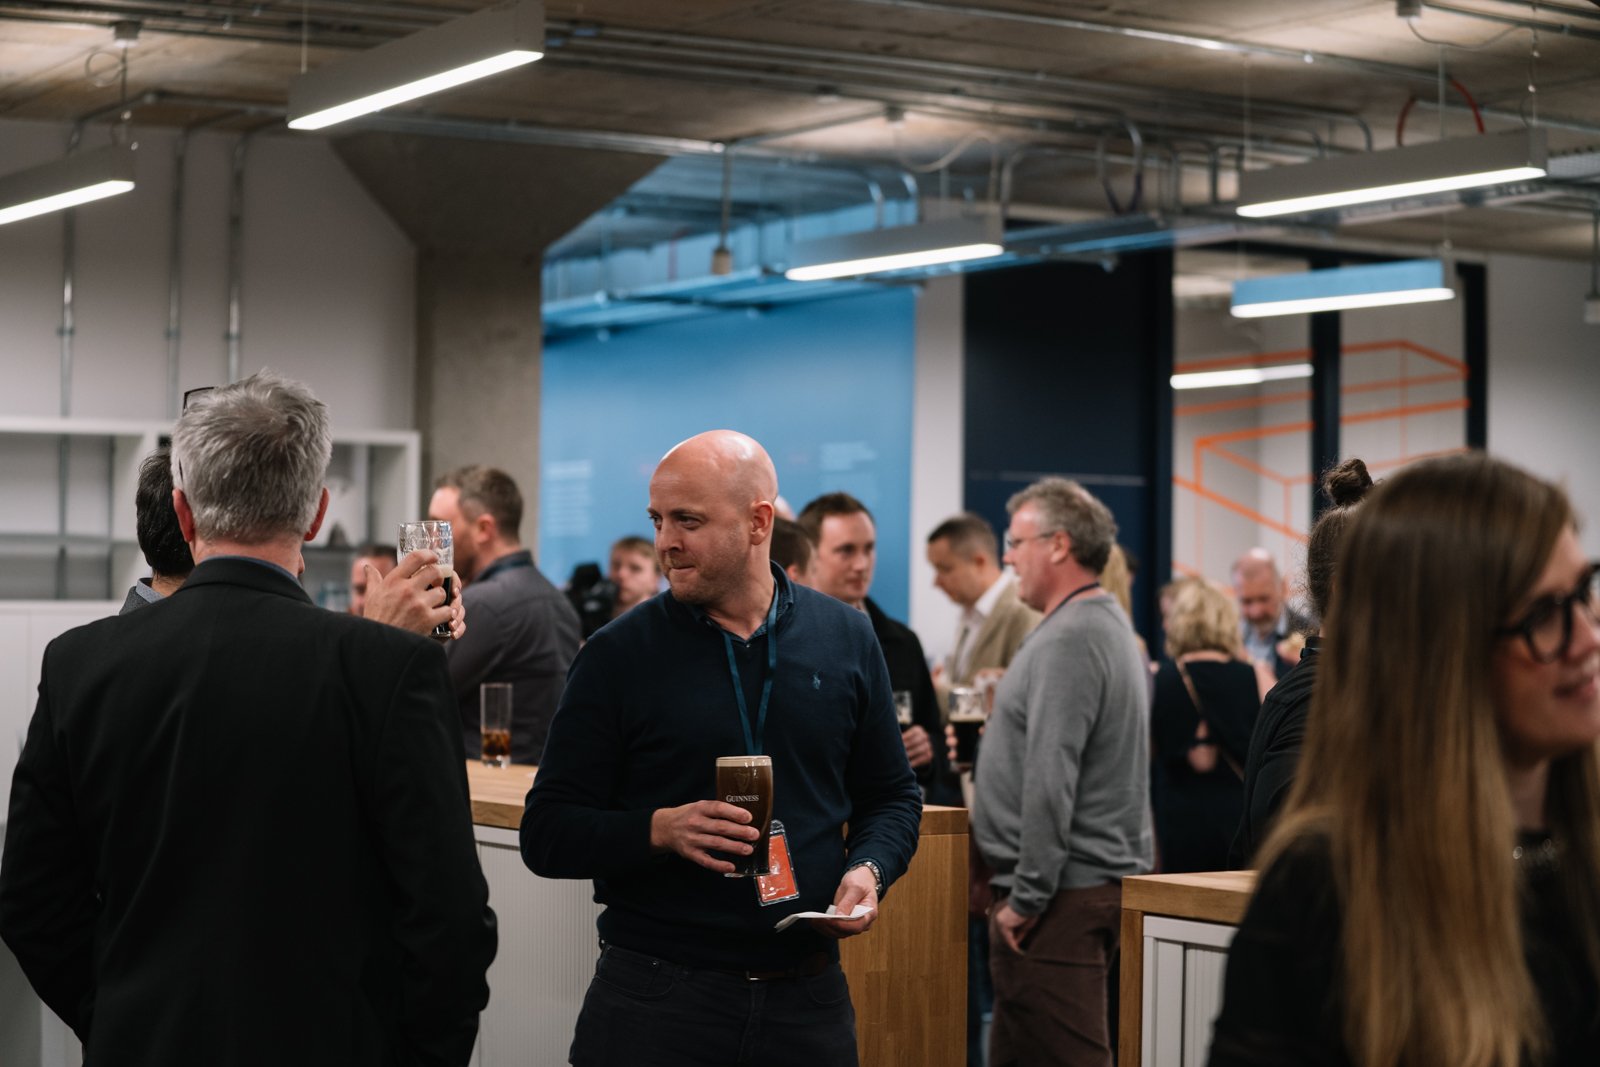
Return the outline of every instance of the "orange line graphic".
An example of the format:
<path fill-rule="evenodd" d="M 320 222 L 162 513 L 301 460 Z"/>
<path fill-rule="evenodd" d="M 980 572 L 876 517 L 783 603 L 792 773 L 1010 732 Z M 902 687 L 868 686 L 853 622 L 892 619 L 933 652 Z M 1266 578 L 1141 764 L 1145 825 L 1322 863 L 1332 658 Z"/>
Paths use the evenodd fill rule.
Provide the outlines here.
<path fill-rule="evenodd" d="M 1284 524 L 1201 486 L 1180 477 L 1174 476 L 1173 485 L 1193 492 L 1200 497 L 1298 541 L 1305 541 L 1305 535 Z"/>

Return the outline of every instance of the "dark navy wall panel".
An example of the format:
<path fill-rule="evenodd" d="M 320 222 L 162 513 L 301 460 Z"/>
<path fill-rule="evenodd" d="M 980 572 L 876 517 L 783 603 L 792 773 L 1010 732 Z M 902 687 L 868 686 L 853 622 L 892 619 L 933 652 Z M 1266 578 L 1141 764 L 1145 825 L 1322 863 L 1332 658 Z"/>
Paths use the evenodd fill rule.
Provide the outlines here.
<path fill-rule="evenodd" d="M 711 428 L 733 428 L 749 434 L 766 445 L 778 469 L 781 493 L 797 509 L 820 492 L 842 489 L 862 498 L 877 518 L 879 554 L 873 597 L 891 614 L 904 619 L 908 611 L 910 474 L 915 294 L 906 288 L 771 311 L 754 318 L 738 313 L 616 332 L 605 342 L 593 336 L 548 340 L 544 350 L 541 407 L 540 562 L 556 582 L 565 581 L 575 563 L 603 559 L 610 542 L 626 534 L 650 535 L 646 513 L 648 477 L 664 452 L 686 437 Z"/>
<path fill-rule="evenodd" d="M 1153 635 L 1155 577 L 1170 571 L 1171 396 L 1168 384 L 1172 359 L 1171 254 L 1160 252 L 1123 257 L 1113 272 L 1089 264 L 1049 264 L 969 275 L 965 283 L 965 506 L 986 516 L 1002 532 L 1008 523 L 1005 504 L 1010 495 L 1047 473 L 1076 478 L 1110 507 L 1119 524 L 1119 541 L 1138 556 L 1141 570 L 1134 591 L 1135 623 L 1148 639 Z"/>

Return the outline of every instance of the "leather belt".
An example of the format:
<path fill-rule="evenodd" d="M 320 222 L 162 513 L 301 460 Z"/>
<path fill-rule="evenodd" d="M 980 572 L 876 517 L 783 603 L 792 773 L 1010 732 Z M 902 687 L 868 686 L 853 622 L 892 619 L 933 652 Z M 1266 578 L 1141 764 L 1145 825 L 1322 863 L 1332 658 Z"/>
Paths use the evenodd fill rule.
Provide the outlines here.
<path fill-rule="evenodd" d="M 732 970 L 718 972 L 731 974 L 752 982 L 780 980 L 815 976 L 823 973 L 829 969 L 833 962 L 825 952 L 818 952 L 806 957 L 794 965 L 787 968 L 768 970 Z"/>

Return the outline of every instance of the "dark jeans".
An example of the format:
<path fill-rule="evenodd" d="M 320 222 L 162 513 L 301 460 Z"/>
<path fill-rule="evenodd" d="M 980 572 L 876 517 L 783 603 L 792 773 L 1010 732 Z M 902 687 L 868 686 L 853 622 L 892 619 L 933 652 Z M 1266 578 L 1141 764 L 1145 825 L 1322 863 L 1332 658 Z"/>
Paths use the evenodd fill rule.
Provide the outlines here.
<path fill-rule="evenodd" d="M 708 1067 L 751 1063 L 763 1067 L 854 1067 L 858 1064 L 854 1012 L 845 978 L 837 963 L 815 976 L 756 981 L 721 972 L 689 968 L 609 945 L 602 952 L 577 1023 L 568 1062 L 578 1067 Z"/>
<path fill-rule="evenodd" d="M 1111 1067 L 1113 1059 L 1108 1020 L 1108 979 L 1120 937 L 1120 882 L 1091 888 L 1061 890 L 1052 900 L 1025 941 L 1021 955 L 1009 949 L 990 920 L 990 957 L 995 999 L 991 1026 L 990 1067 Z"/>

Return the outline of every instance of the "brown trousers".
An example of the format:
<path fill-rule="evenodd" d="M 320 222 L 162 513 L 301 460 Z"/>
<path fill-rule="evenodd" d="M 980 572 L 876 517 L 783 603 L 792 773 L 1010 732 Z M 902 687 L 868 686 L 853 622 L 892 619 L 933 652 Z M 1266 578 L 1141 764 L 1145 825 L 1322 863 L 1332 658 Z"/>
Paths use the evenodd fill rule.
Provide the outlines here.
<path fill-rule="evenodd" d="M 990 1038 L 990 1067 L 1111 1067 L 1113 1060 L 1108 1027 L 1108 978 L 1120 935 L 1120 882 L 1090 888 L 1062 890 L 1054 897 L 1017 954 L 1008 948 L 990 918 L 990 963 L 994 989 L 994 1005 Z"/>

